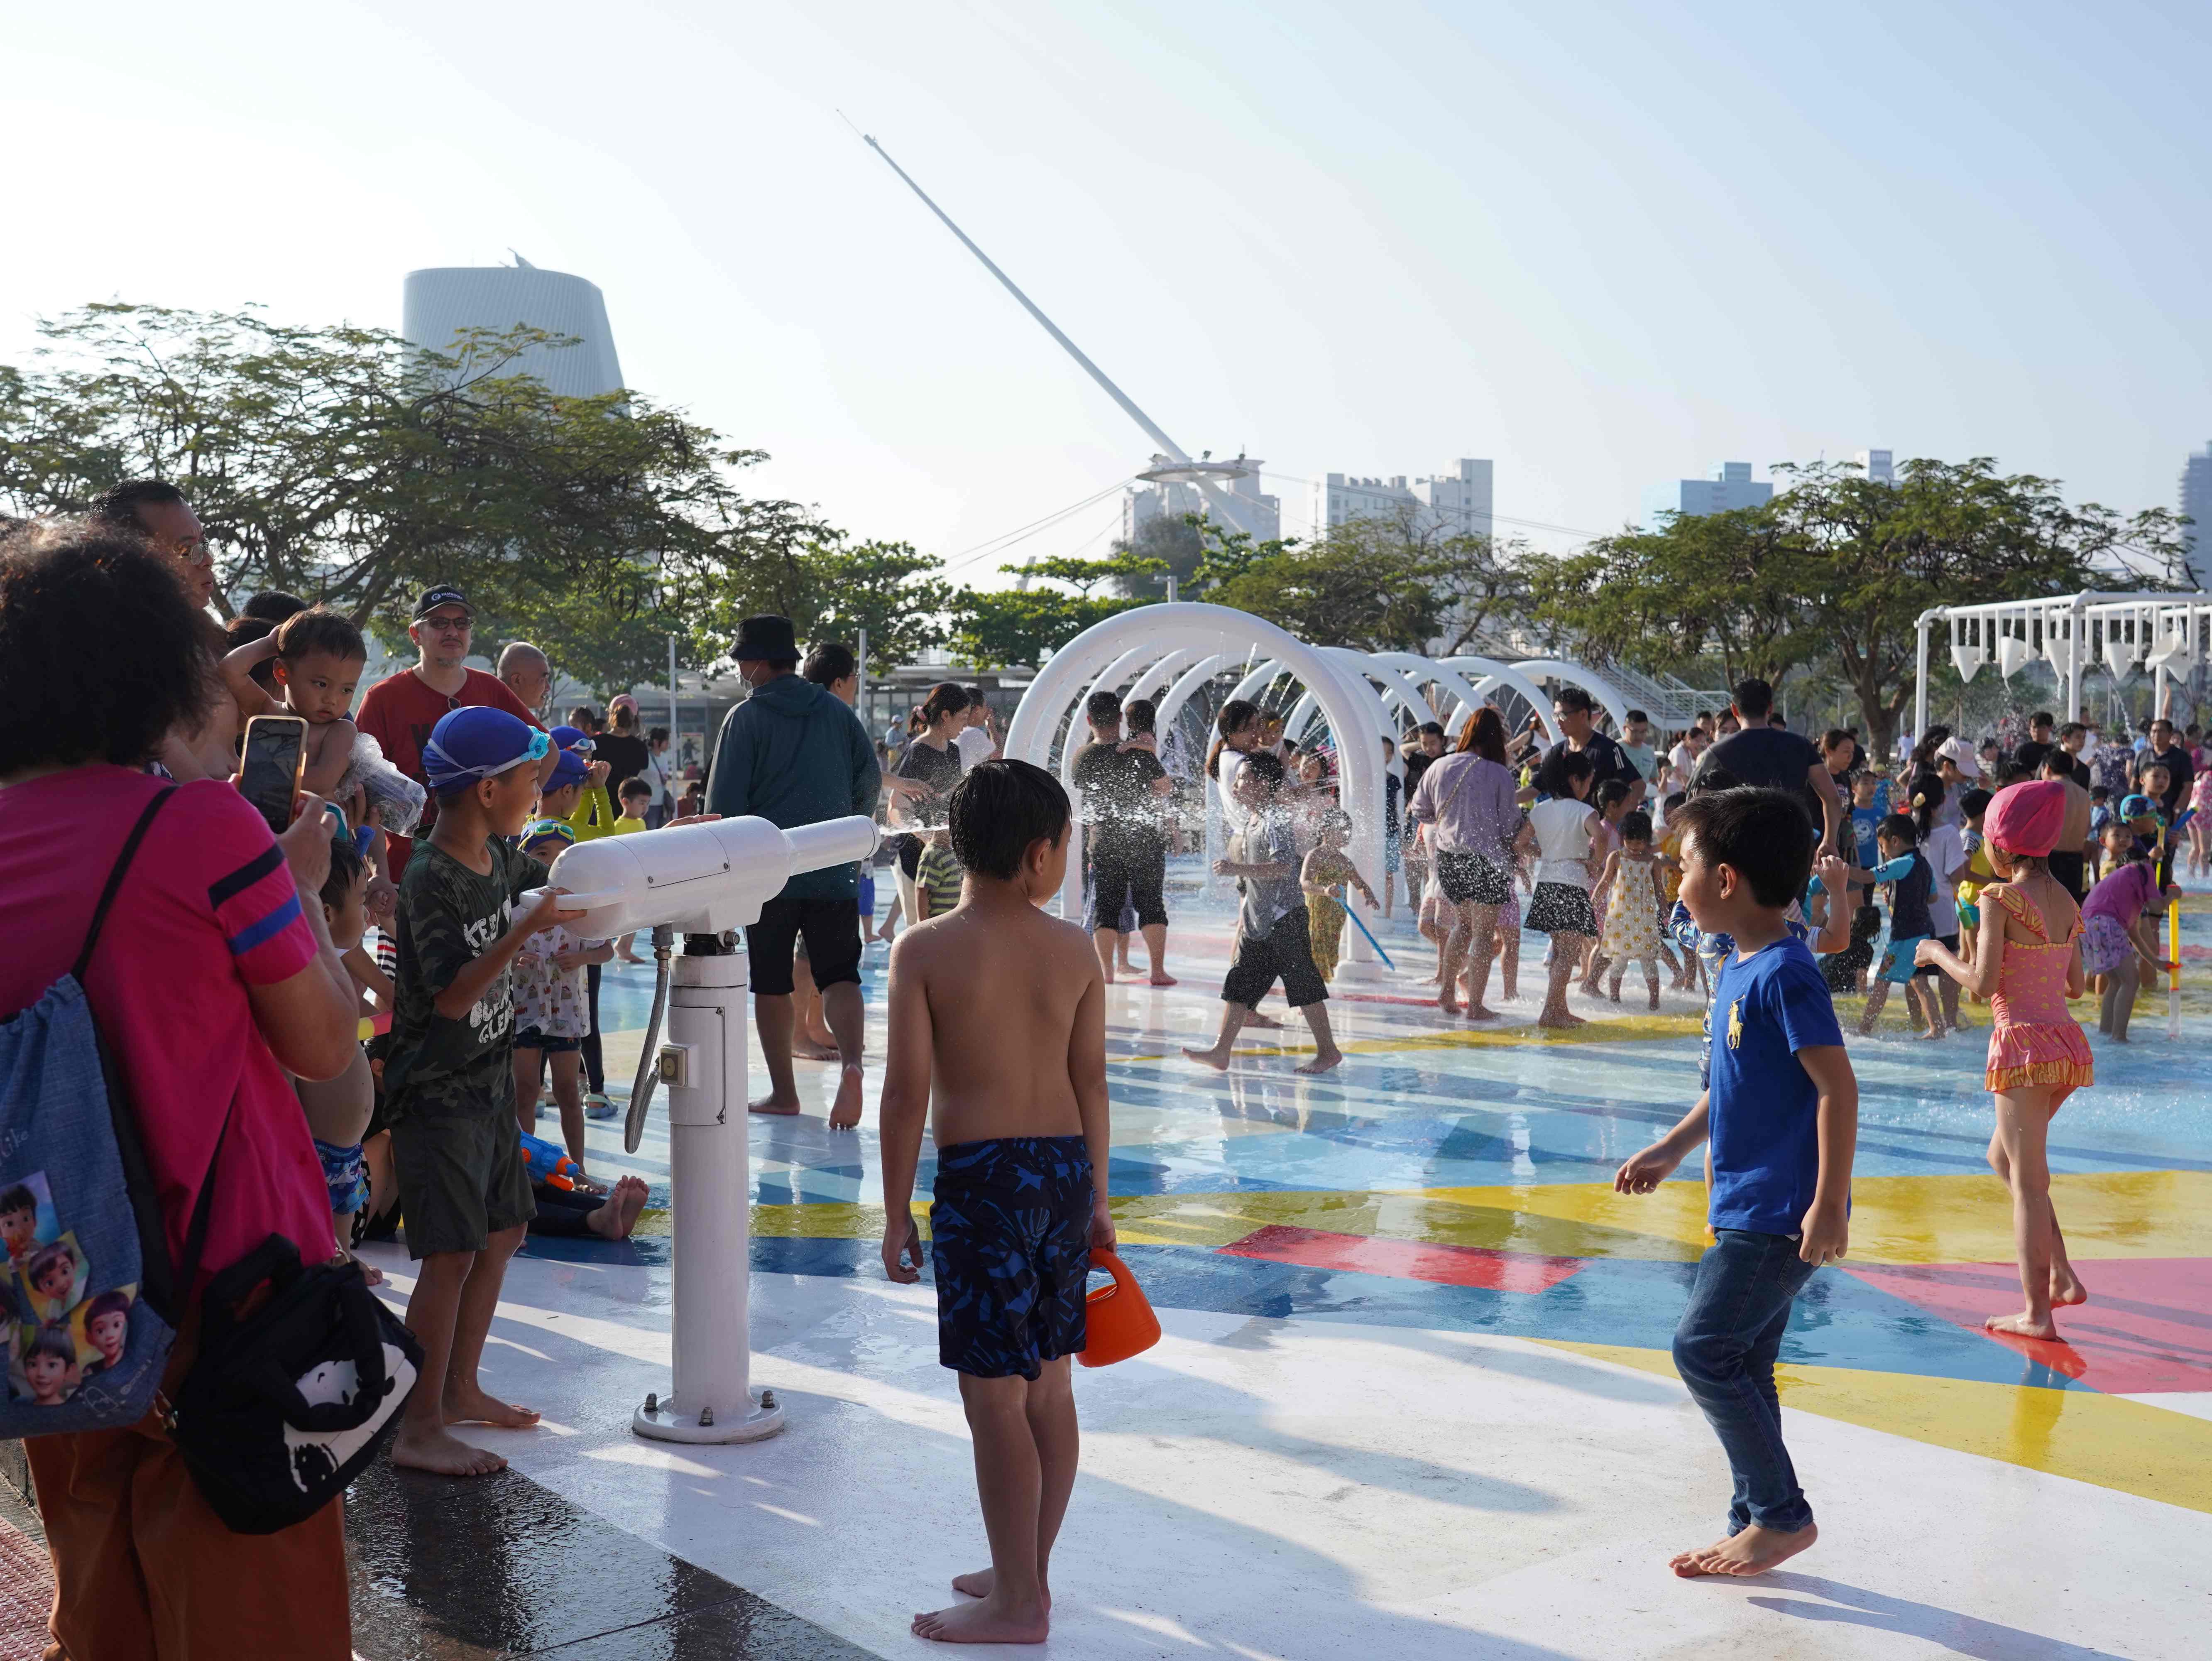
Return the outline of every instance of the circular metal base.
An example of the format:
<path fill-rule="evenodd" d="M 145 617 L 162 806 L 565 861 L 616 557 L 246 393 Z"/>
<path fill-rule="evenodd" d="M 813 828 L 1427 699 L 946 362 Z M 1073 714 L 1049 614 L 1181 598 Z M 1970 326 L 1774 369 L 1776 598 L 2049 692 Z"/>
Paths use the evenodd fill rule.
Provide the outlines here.
<path fill-rule="evenodd" d="M 633 1433 L 651 1439 L 690 1444 L 731 1444 L 760 1440 L 780 1432 L 785 1426 L 784 1409 L 771 1398 L 768 1405 L 763 1405 L 763 1390 L 752 1390 L 750 1412 L 726 1416 L 702 1427 L 697 1413 L 684 1410 L 674 1397 L 651 1397 L 633 1414 Z"/>

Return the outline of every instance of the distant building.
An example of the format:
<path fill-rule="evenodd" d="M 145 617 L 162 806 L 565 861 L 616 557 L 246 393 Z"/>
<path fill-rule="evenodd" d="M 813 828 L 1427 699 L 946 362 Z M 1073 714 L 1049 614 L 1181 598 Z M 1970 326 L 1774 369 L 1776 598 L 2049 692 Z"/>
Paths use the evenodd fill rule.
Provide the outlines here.
<path fill-rule="evenodd" d="M 2201 587 L 2212 575 L 2206 569 L 2212 558 L 2200 559 L 2197 551 L 2201 548 L 2212 557 L 2212 442 L 2203 449 L 2189 454 L 2180 479 L 2179 511 L 2196 522 L 2183 528 L 2184 581 L 2191 587 Z"/>
<path fill-rule="evenodd" d="M 1358 519 L 1390 518 L 1409 514 L 1417 530 L 1490 536 L 1493 525 L 1492 461 L 1462 457 L 1450 472 L 1408 480 L 1405 475 L 1382 478 L 1331 472 L 1314 490 L 1312 508 L 1315 535 Z"/>
<path fill-rule="evenodd" d="M 1662 514 L 1696 516 L 1762 505 L 1772 498 L 1771 483 L 1753 481 L 1751 463 L 1730 461 L 1720 464 L 1707 479 L 1680 479 L 1646 493 L 1646 524 L 1652 529 L 1662 528 Z"/>
<path fill-rule="evenodd" d="M 1208 516 L 1221 521 L 1226 515 L 1215 511 L 1198 486 L 1185 482 L 1165 481 L 1136 485 L 1124 492 L 1121 541 L 1133 546 L 1143 526 L 1157 518 L 1180 520 L 1188 515 Z M 1279 497 L 1261 492 L 1261 461 L 1240 457 L 1237 463 L 1248 469 L 1226 481 L 1225 492 L 1236 498 L 1234 512 L 1257 542 L 1267 542 L 1281 535 Z M 1170 465 L 1170 458 L 1156 454 L 1152 461 L 1158 468 Z"/>
<path fill-rule="evenodd" d="M 1887 449 L 1865 449 L 1856 453 L 1854 459 L 1867 480 L 1893 485 L 1898 482 L 1893 459 L 1893 452 Z"/>
<path fill-rule="evenodd" d="M 408 272 L 404 282 L 402 335 L 411 344 L 438 352 L 451 351 L 455 335 L 470 328 L 502 332 L 521 324 L 578 341 L 574 346 L 532 348 L 514 361 L 514 371 L 532 374 L 559 397 L 592 397 L 618 391 L 624 386 L 601 290 L 585 278 L 534 267 L 517 254 L 514 266 L 429 268 Z"/>

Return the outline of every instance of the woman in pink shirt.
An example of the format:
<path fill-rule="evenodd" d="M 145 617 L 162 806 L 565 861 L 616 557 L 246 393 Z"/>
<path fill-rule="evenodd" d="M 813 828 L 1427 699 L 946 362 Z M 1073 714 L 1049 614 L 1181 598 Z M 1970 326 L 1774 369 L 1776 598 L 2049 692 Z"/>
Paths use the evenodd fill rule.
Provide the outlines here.
<path fill-rule="evenodd" d="M 144 770 L 170 730 L 198 724 L 222 688 L 175 570 L 125 532 L 64 524 L 32 526 L 0 543 L 0 703 L 11 715 L 0 738 L 0 922 L 10 947 L 0 958 L 0 1012 L 25 1011 L 70 970 L 124 839 L 152 799 L 168 792 L 116 896 L 85 977 L 84 992 L 142 1131 L 173 1256 L 181 1259 L 188 1220 L 203 1183 L 214 1184 L 202 1263 L 162 1385 L 172 1395 L 197 1350 L 198 1293 L 208 1279 L 278 1232 L 313 1262 L 333 1250 L 326 1189 L 301 1110 L 286 1077 L 334 1078 L 356 1053 L 356 995 L 326 934 L 318 891 L 330 861 L 327 818 L 314 800 L 281 841 L 226 780 L 173 783 Z M 61 1651 L 80 1658 L 228 1654 L 344 1658 L 351 1654 L 341 1506 L 267 1536 L 230 1533 L 200 1496 L 155 1412 L 127 1429 L 33 1437 L 25 1445 L 58 1585 L 52 1632 Z"/>

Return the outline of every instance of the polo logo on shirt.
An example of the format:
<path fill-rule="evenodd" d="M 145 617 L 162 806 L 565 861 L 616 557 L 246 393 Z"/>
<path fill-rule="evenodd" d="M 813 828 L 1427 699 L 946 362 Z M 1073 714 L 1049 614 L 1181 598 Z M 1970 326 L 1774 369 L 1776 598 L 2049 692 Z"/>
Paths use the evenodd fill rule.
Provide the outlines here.
<path fill-rule="evenodd" d="M 1739 1049 L 1743 1029 L 1741 1015 L 1741 1000 L 1732 1001 L 1729 1014 L 1727 1028 L 1727 1043 L 1731 1050 Z"/>

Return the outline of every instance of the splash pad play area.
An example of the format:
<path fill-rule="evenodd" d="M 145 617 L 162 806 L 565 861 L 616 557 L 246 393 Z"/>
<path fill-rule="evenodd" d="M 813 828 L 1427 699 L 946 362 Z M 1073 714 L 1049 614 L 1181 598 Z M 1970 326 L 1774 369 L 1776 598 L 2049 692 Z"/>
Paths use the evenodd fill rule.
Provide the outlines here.
<path fill-rule="evenodd" d="M 1533 1027 L 1544 940 L 1524 937 L 1518 997 L 1492 1028 L 1443 1018 L 1419 979 L 1434 960 L 1406 912 L 1370 921 L 1395 971 L 1371 956 L 1342 965 L 1330 997 L 1346 1063 L 1322 1079 L 1297 1076 L 1303 1030 L 1249 1033 L 1225 1075 L 1181 1059 L 1212 1033 L 1235 915 L 1196 849 L 1170 863 L 1169 960 L 1177 987 L 1117 983 L 1108 998 L 1116 1226 L 1165 1330 L 1145 1355 L 1078 1377 L 1085 1462 L 1054 1567 L 1054 1654 L 1085 1657 L 2180 1657 L 2201 1654 L 2212 1543 L 2212 1121 L 2202 1052 L 2212 1032 L 2203 962 L 2212 909 L 2200 894 L 2185 905 L 2182 1038 L 2146 1009 L 2129 1047 L 2093 1040 L 2100 1078 L 2052 1125 L 2053 1196 L 2092 1302 L 2063 1316 L 2060 1344 L 1990 1337 L 1981 1316 L 2014 1305 L 2008 1198 L 1982 1161 L 1991 1113 L 1980 1081 L 1985 1010 L 1948 1042 L 1911 1040 L 1899 1015 L 1850 1051 L 1863 1091 L 1850 1256 L 1801 1297 L 1781 1359 L 1787 1428 L 1823 1537 L 1784 1571 L 1748 1582 L 1674 1581 L 1665 1558 L 1717 1534 L 1729 1481 L 1717 1446 L 1674 1376 L 1668 1346 L 1702 1241 L 1703 1188 L 1690 1170 L 1643 1200 L 1613 1194 L 1612 1170 L 1695 1099 L 1699 1004 L 1670 992 L 1656 1015 L 1577 998 L 1590 1025 L 1563 1036 Z M 782 1433 L 750 1445 L 675 1445 L 633 1433 L 639 1401 L 669 1386 L 682 1212 L 670 1213 L 671 1129 L 657 1104 L 631 1154 L 617 1123 L 591 1128 L 594 1171 L 646 1177 L 653 1206 L 630 1242 L 532 1240 L 512 1266 L 486 1358 L 487 1385 L 546 1415 L 535 1433 L 464 1430 L 513 1462 L 508 1475 L 465 1485 L 381 1469 L 355 1493 L 357 1646 L 363 1656 L 851 1656 L 921 1653 L 907 1621 L 985 1558 L 957 1392 L 937 1361 L 933 1290 L 884 1280 L 873 1107 L 885 952 L 866 953 L 870 1118 L 853 1135 L 826 1126 L 836 1065 L 799 1063 L 803 1116 L 745 1124 L 751 1384 L 781 1404 Z M 1376 731 L 1440 696 L 1448 725 L 1499 689 L 1555 677 L 1468 666 L 1353 662 L 1273 638 L 1204 639 L 1097 640 L 1047 666 L 1008 750 L 1058 766 L 1068 711 L 1101 682 L 1168 700 L 1221 677 L 1291 674 L 1342 745 L 1346 805 L 1380 788 Z M 652 972 L 610 965 L 602 1006 L 610 1077 L 629 1077 L 645 1039 Z M 412 1283 L 404 1250 L 369 1248 L 400 1299 Z"/>

